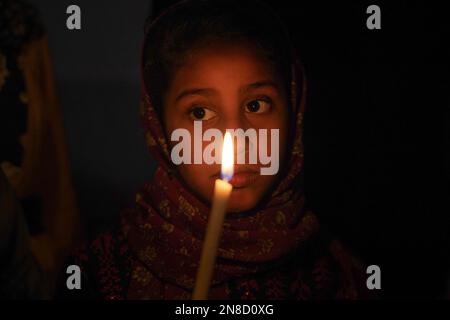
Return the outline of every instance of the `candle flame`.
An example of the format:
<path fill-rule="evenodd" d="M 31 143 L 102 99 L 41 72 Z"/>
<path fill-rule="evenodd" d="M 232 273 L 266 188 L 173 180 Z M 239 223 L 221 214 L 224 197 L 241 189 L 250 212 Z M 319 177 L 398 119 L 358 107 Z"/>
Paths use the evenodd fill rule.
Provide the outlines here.
<path fill-rule="evenodd" d="M 233 175 L 234 158 L 234 154 L 233 141 L 230 133 L 228 131 L 225 133 L 222 154 L 222 164 L 221 171 L 222 179 L 226 181 L 230 181 Z"/>

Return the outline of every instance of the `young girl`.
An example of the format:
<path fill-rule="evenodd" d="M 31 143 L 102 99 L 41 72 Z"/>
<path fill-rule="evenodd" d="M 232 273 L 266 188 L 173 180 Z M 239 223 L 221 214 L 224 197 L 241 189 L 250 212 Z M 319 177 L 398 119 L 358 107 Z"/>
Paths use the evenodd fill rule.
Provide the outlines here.
<path fill-rule="evenodd" d="M 171 159 L 171 134 L 175 129 L 184 128 L 194 135 L 194 121 L 202 121 L 203 130 L 215 127 L 223 132 L 227 129 L 278 129 L 280 169 L 276 175 L 259 175 L 261 164 L 236 164 L 234 168 L 233 189 L 223 227 L 209 298 L 214 299 L 304 299 L 359 298 L 363 296 L 366 282 L 352 257 L 323 231 L 316 216 L 306 206 L 302 183 L 302 129 L 306 86 L 301 66 L 295 57 L 284 27 L 265 5 L 252 1 L 192 1 L 182 1 L 169 9 L 147 27 L 142 60 L 143 81 L 142 115 L 150 150 L 159 163 L 154 179 L 136 195 L 136 207 L 123 214 L 120 225 L 113 231 L 103 234 L 76 252 L 70 264 L 80 265 L 83 277 L 81 290 L 65 291 L 69 295 L 108 299 L 190 299 L 200 258 L 215 180 L 219 176 L 220 164 L 190 164 L 174 165 Z"/>

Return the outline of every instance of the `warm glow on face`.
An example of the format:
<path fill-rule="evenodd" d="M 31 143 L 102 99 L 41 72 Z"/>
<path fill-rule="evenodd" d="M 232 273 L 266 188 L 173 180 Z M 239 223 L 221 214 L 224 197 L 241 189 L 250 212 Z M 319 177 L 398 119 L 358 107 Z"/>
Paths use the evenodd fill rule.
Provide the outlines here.
<path fill-rule="evenodd" d="M 221 169 L 222 179 L 226 181 L 230 181 L 233 175 L 234 155 L 233 141 L 230 133 L 228 131 L 225 133 L 222 154 L 222 160 Z"/>
<path fill-rule="evenodd" d="M 285 163 L 285 159 L 289 125 L 289 101 L 284 82 L 275 73 L 269 62 L 254 48 L 226 42 L 222 45 L 202 46 L 192 52 L 174 72 L 165 96 L 163 109 L 165 136 L 170 137 L 176 129 L 182 128 L 189 131 L 191 139 L 190 144 L 186 138 L 186 146 L 191 145 L 191 155 L 186 151 L 186 158 L 191 159 L 191 164 L 183 161 L 175 167 L 187 186 L 192 190 L 206 203 L 213 199 L 216 179 L 235 183 L 227 207 L 230 212 L 240 212 L 250 210 L 267 194 L 277 181 L 279 172 L 273 175 L 263 175 L 261 170 L 270 166 L 274 161 L 259 162 L 259 134 L 253 147 L 257 150 L 256 164 L 250 163 L 239 165 L 239 156 L 243 156 L 249 163 L 252 149 L 244 145 L 239 146 L 239 135 L 236 131 L 230 134 L 233 145 L 233 173 L 232 177 L 221 169 L 224 138 L 226 131 L 240 128 L 246 131 L 252 127 L 259 133 L 261 129 L 266 129 L 269 134 L 274 129 L 279 129 L 279 136 L 274 143 L 280 145 L 278 150 L 280 169 Z M 199 164 L 192 165 L 195 161 L 195 122 L 191 110 L 193 106 L 211 106 L 213 110 L 206 111 L 205 116 L 208 120 L 202 120 L 202 133 L 211 128 L 217 128 L 217 141 L 215 135 L 208 139 L 200 139 L 197 148 L 202 150 L 204 154 L 198 153 Z M 273 102 L 271 112 L 263 113 L 251 113 L 243 106 L 243 102 L 252 101 L 263 97 L 268 98 Z M 237 187 L 249 175 L 236 173 L 242 169 L 256 171 L 254 182 L 242 187 Z M 177 100 L 180 93 L 195 88 L 207 88 L 213 91 L 200 91 L 193 95 Z M 272 147 L 273 138 L 268 134 L 266 141 L 267 150 L 266 159 L 278 153 Z M 276 87 L 250 87 L 249 85 L 261 82 L 270 82 L 276 84 Z M 170 141 L 171 152 L 181 141 L 185 141 L 184 136 L 177 141 Z M 213 154 L 214 163 L 205 163 L 205 150 L 207 155 Z M 185 155 L 184 151 L 178 154 L 182 160 Z M 246 138 L 241 142 L 245 143 L 250 141 Z M 264 105 L 267 99 L 263 99 Z M 214 141 L 214 145 L 209 144 Z"/>

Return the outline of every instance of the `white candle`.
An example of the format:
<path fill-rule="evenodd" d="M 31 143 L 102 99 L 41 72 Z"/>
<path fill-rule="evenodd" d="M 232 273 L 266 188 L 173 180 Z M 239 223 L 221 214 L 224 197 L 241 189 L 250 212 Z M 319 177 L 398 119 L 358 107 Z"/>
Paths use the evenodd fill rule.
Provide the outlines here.
<path fill-rule="evenodd" d="M 231 180 L 233 174 L 234 154 L 233 142 L 230 133 L 226 132 L 223 145 L 222 154 L 222 178 L 215 181 L 214 193 L 211 212 L 209 218 L 205 238 L 203 244 L 201 258 L 197 274 L 195 286 L 192 298 L 194 300 L 204 300 L 208 298 L 208 293 L 213 273 L 222 226 L 226 211 L 227 203 L 232 191 L 232 185 L 227 181 Z"/>

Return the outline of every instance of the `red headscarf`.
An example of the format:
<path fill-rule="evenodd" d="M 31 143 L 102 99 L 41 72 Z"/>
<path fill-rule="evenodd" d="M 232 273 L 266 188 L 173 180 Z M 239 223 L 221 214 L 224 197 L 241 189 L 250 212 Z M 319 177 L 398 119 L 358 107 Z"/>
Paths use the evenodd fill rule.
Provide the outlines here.
<path fill-rule="evenodd" d="M 167 140 L 157 112 L 152 104 L 146 85 L 142 79 L 142 114 L 148 145 L 153 155 L 159 163 L 153 182 L 146 184 L 136 196 L 137 209 L 124 217 L 123 226 L 132 252 L 135 257 L 128 294 L 130 298 L 189 298 L 194 285 L 210 208 L 197 198 L 184 184 L 175 172 L 171 162 Z M 291 147 L 288 158 L 287 169 L 265 202 L 265 206 L 252 214 L 238 217 L 225 217 L 209 298 L 227 298 L 229 293 L 226 285 L 227 281 L 274 270 L 289 256 L 293 254 L 318 232 L 319 224 L 315 215 L 306 209 L 304 194 L 300 181 L 303 162 L 302 131 L 306 88 L 301 65 L 295 61 L 292 65 L 291 104 L 293 109 Z"/>

